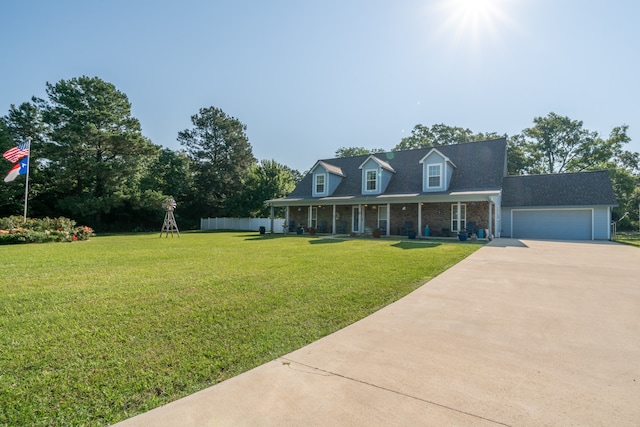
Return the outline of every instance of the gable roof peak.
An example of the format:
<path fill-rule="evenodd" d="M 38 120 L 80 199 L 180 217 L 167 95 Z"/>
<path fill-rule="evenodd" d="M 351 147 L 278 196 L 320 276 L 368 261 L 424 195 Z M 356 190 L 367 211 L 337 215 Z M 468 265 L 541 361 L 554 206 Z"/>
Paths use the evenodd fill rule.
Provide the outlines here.
<path fill-rule="evenodd" d="M 319 166 L 323 167 L 327 172 L 336 175 L 343 177 L 347 176 L 343 173 L 342 168 L 330 164 L 324 161 L 320 160 L 321 161 L 317 161 L 315 165 L 311 168 L 310 172 L 312 172 Z"/>
<path fill-rule="evenodd" d="M 396 172 L 391 165 L 387 162 L 382 160 L 375 156 L 376 155 L 370 154 L 359 167 L 359 169 L 362 169 L 367 162 L 371 159 L 378 164 L 381 168 L 389 171 L 393 173 L 397 173 Z"/>
<path fill-rule="evenodd" d="M 436 148 L 434 147 L 430 151 L 429 150 L 425 156 L 423 156 L 419 163 L 424 163 L 427 157 L 428 158 L 434 152 L 445 160 L 445 162 L 451 164 L 454 168 L 458 168 L 457 167 L 450 159 L 450 158 L 445 155 L 440 151 Z"/>

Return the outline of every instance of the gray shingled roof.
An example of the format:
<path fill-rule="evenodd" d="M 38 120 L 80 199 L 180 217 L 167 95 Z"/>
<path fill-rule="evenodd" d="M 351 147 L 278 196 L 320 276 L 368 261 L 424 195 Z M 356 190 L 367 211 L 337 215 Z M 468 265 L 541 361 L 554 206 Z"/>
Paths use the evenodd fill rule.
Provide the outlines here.
<path fill-rule="evenodd" d="M 502 206 L 507 207 L 571 206 L 616 206 L 617 204 L 608 172 L 604 171 L 593 171 L 587 172 L 558 174 L 509 176 L 505 177 L 503 181 Z"/>
<path fill-rule="evenodd" d="M 449 192 L 460 191 L 474 191 L 499 190 L 502 185 L 502 180 L 506 172 L 506 138 L 501 138 L 494 140 L 466 143 L 436 147 L 442 154 L 446 156 L 457 166 L 454 170 Z M 385 191 L 384 195 L 397 194 L 409 194 L 422 193 L 422 179 L 423 165 L 418 162 L 432 149 L 432 147 L 418 149 L 376 154 L 374 156 L 387 163 L 396 171 Z M 347 196 L 362 196 L 362 176 L 359 167 L 370 155 L 362 155 L 353 157 L 326 159 L 320 161 L 341 169 L 345 177 L 332 195 L 336 197 Z M 293 198 L 312 199 L 312 174 L 307 174 L 287 198 Z"/>

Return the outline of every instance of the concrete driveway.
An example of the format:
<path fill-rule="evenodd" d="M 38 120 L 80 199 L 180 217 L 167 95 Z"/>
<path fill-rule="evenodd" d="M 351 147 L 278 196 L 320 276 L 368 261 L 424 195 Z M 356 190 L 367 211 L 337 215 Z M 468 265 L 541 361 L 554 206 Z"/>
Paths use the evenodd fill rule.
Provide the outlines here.
<path fill-rule="evenodd" d="M 123 422 L 119 426 L 361 426 L 458 425 L 558 426 L 577 425 L 638 426 L 640 422 L 640 249 L 606 242 L 558 242 L 498 239 L 401 300 L 340 331 L 274 361 L 188 397 Z"/>

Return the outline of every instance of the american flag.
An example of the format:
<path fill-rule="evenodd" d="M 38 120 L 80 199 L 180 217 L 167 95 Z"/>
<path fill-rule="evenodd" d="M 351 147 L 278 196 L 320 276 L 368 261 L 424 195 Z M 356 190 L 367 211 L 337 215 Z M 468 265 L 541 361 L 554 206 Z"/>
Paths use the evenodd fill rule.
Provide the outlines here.
<path fill-rule="evenodd" d="M 24 142 L 15 147 L 8 150 L 2 156 L 11 162 L 15 163 L 22 158 L 29 155 L 29 142 Z"/>

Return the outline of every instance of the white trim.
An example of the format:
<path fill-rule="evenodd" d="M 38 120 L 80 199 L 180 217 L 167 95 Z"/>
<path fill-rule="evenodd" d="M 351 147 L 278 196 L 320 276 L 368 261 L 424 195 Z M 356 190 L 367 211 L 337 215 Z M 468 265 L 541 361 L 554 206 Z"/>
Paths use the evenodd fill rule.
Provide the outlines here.
<path fill-rule="evenodd" d="M 426 189 L 429 190 L 441 189 L 444 188 L 444 176 L 445 167 L 444 163 L 431 163 L 425 164 L 426 170 Z M 434 178 L 437 176 L 439 180 L 438 181 L 438 185 L 431 185 L 430 180 L 432 176 L 430 173 L 430 168 L 437 167 L 438 169 L 438 174 L 433 176 Z"/>
<path fill-rule="evenodd" d="M 351 231 L 355 233 L 360 233 L 362 228 L 362 206 L 360 205 L 354 205 L 353 207 L 352 205 L 351 224 Z M 357 220 L 358 222 L 358 226 L 356 230 L 356 221 L 355 223 L 356 217 L 356 209 L 358 210 Z"/>
<path fill-rule="evenodd" d="M 359 167 L 359 169 L 363 169 L 364 165 L 370 160 L 372 160 L 376 163 L 377 163 L 378 167 L 390 171 L 388 172 L 396 173 L 394 169 L 392 168 L 390 164 L 378 158 L 372 154 L 371 155 L 365 159 L 365 160 Z"/>
<path fill-rule="evenodd" d="M 310 209 L 309 221 L 308 228 L 318 228 L 317 225 L 317 217 L 318 207 L 316 206 L 311 206 Z"/>
<path fill-rule="evenodd" d="M 389 215 L 389 211 L 387 207 L 387 205 L 377 205 L 377 228 L 380 228 L 380 221 L 383 220 L 386 222 L 385 233 L 386 235 L 389 231 L 389 221 L 388 217 Z M 380 213 L 382 210 L 383 208 L 385 211 L 385 215 L 382 219 Z"/>
<path fill-rule="evenodd" d="M 314 173 L 313 176 L 313 193 L 312 193 L 314 197 L 321 196 L 326 196 L 328 193 L 328 175 L 325 170 L 325 173 Z M 324 191 L 322 192 L 318 192 L 317 189 L 318 184 L 317 182 L 317 178 L 319 177 L 323 177 L 324 181 L 323 185 L 324 187 Z"/>
<path fill-rule="evenodd" d="M 435 148 L 433 148 L 418 162 L 421 163 L 425 163 L 425 159 L 427 159 L 431 154 L 435 152 L 438 155 L 446 162 L 444 163 L 450 163 L 454 168 L 458 168 L 457 167 L 450 159 Z"/>
<path fill-rule="evenodd" d="M 380 168 L 372 168 L 370 169 L 363 169 L 363 183 L 362 194 L 380 194 Z M 373 172 L 375 179 L 375 189 L 372 190 L 367 188 L 368 180 L 368 172 Z"/>
<path fill-rule="evenodd" d="M 459 232 L 462 228 L 466 229 L 467 223 L 467 207 L 466 203 L 457 202 L 451 204 L 451 211 L 450 215 L 451 219 L 451 223 L 450 224 L 452 232 Z M 453 210 L 454 206 L 457 207 L 457 216 L 455 220 L 457 221 L 457 229 L 453 228 L 454 219 Z M 461 217 L 461 209 L 464 205 L 464 218 Z M 461 221 L 464 221 L 464 227 L 461 227 Z"/>

